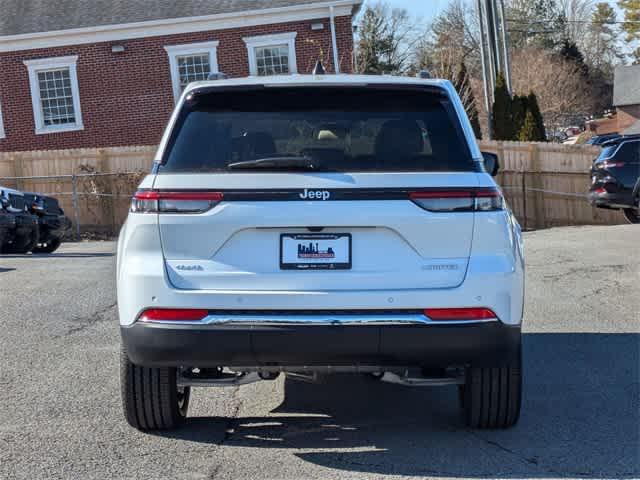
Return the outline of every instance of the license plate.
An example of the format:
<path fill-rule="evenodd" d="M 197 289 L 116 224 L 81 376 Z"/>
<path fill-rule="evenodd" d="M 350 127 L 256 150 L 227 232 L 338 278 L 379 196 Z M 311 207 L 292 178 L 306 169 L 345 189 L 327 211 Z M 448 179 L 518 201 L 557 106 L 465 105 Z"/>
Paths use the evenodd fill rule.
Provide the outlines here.
<path fill-rule="evenodd" d="M 280 269 L 351 269 L 351 234 L 345 233 L 327 233 L 325 234 L 281 234 L 280 241 Z"/>

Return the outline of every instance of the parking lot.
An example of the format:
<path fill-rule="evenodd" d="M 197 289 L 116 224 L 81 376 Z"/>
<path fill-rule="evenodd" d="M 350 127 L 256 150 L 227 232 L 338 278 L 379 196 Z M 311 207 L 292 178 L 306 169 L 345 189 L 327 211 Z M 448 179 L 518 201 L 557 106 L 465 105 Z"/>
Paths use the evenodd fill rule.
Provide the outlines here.
<path fill-rule="evenodd" d="M 200 389 L 193 393 L 188 426 L 172 433 L 142 434 L 129 427 L 122 418 L 118 376 L 119 337 L 115 295 L 114 242 L 89 242 L 63 245 L 53 256 L 0 256 L 0 383 L 3 392 L 0 413 L 0 479 L 40 479 L 167 478 L 176 479 L 255 478 L 490 478 L 640 478 L 640 230 L 632 226 L 558 228 L 525 234 L 527 262 L 527 297 L 524 330 L 525 388 L 522 418 L 517 427 L 507 431 L 472 431 L 465 428 L 458 416 L 456 389 L 413 389 L 375 382 L 374 378 L 343 376 L 316 385 L 280 379 L 231 389 Z"/>

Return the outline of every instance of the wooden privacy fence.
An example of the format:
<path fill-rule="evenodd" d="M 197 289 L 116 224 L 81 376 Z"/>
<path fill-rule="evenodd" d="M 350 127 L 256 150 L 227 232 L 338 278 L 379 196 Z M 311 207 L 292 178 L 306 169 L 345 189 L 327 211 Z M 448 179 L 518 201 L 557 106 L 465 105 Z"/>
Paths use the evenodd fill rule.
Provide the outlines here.
<path fill-rule="evenodd" d="M 601 148 L 588 145 L 577 146 L 547 143 L 539 143 L 480 141 L 480 150 L 495 153 L 499 156 L 501 169 L 497 179 L 504 191 L 506 199 L 522 226 L 528 229 L 537 229 L 555 226 L 574 225 L 614 224 L 625 223 L 621 212 L 593 208 L 588 202 L 586 196 L 590 183 L 590 175 L 589 170 L 593 161 L 599 154 Z"/>
<path fill-rule="evenodd" d="M 138 146 L 97 149 L 85 149 L 8 153 L 0 153 L 0 185 L 24 191 L 38 192 L 51 195 L 57 198 L 74 225 L 73 233 L 77 236 L 81 231 L 111 235 L 116 234 L 126 217 L 132 194 L 141 180 L 150 170 L 156 146 Z"/>
<path fill-rule="evenodd" d="M 57 198 L 74 224 L 74 232 L 86 231 L 115 234 L 126 217 L 131 196 L 141 179 L 150 170 L 156 146 L 137 146 L 115 148 L 5 153 L 0 153 L 0 185 L 21 190 L 49 194 Z M 484 141 L 480 143 L 482 151 L 497 153 L 500 159 L 501 171 L 497 179 L 503 188 L 507 200 L 522 225 L 527 229 L 566 225 L 615 224 L 624 222 L 622 215 L 618 212 L 592 208 L 585 198 L 590 183 L 589 170 L 592 161 L 599 153 L 598 147 L 534 143 Z"/>

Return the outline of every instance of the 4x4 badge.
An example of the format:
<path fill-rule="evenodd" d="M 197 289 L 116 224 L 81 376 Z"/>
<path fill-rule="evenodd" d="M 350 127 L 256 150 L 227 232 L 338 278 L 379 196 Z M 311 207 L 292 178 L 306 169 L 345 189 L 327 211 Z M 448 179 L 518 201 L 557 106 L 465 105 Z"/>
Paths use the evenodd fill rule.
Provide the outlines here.
<path fill-rule="evenodd" d="M 205 269 L 200 265 L 178 265 L 175 267 L 177 270 L 188 271 L 202 271 Z"/>
<path fill-rule="evenodd" d="M 310 199 L 327 200 L 330 198 L 331 194 L 328 190 L 313 190 L 303 189 L 305 190 L 301 193 L 299 195 L 301 199 Z"/>

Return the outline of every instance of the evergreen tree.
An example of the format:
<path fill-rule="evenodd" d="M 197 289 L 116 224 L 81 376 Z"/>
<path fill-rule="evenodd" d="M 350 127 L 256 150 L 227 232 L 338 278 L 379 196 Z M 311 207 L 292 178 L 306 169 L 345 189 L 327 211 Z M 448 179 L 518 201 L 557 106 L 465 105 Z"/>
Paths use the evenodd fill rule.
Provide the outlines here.
<path fill-rule="evenodd" d="M 640 40 L 640 0 L 618 0 L 617 4 L 620 9 L 624 11 L 624 17 L 625 23 L 622 24 L 622 28 L 627 35 L 626 38 L 627 42 L 631 43 L 635 40 Z M 640 63 L 640 46 L 633 53 L 636 63 Z"/>
<path fill-rule="evenodd" d="M 568 40 L 569 39 L 564 39 L 559 54 L 560 52 L 561 57 L 567 60 L 576 64 L 579 68 L 583 75 L 588 75 L 588 67 L 585 63 L 583 54 L 580 51 L 578 47 L 575 43 Z"/>
<path fill-rule="evenodd" d="M 527 98 L 527 110 L 531 113 L 536 126 L 535 131 L 535 136 L 530 141 L 534 141 L 547 142 L 546 133 L 543 119 L 538 103 L 537 97 L 532 91 Z M 525 122 L 526 124 L 526 117 Z"/>
<path fill-rule="evenodd" d="M 518 139 L 523 142 L 534 141 L 538 141 L 538 131 L 535 118 L 531 110 L 528 110 L 525 118 L 523 126 L 518 135 Z"/>
<path fill-rule="evenodd" d="M 587 41 L 588 49 L 587 47 L 586 63 L 591 66 L 593 70 L 602 77 L 608 80 L 612 80 L 614 67 L 618 63 L 624 58 L 618 39 L 618 34 L 615 24 L 617 20 L 616 12 L 613 7 L 606 3 L 601 2 L 597 4 L 592 16 L 592 22 L 588 32 Z"/>
<path fill-rule="evenodd" d="M 514 132 L 519 133 L 523 127 L 525 122 L 525 118 L 528 110 L 528 96 L 513 95 L 512 108 L 513 124 Z"/>
<path fill-rule="evenodd" d="M 507 88 L 506 82 L 502 73 L 498 73 L 494 92 L 493 115 L 492 121 L 493 129 L 493 135 L 495 140 L 514 140 L 516 137 L 516 132 L 513 123 L 512 99 Z"/>
<path fill-rule="evenodd" d="M 482 139 L 482 135 L 476 102 L 469 80 L 468 72 L 465 63 L 461 62 L 459 70 L 454 85 L 458 93 L 461 98 L 475 135 L 477 139 Z"/>

